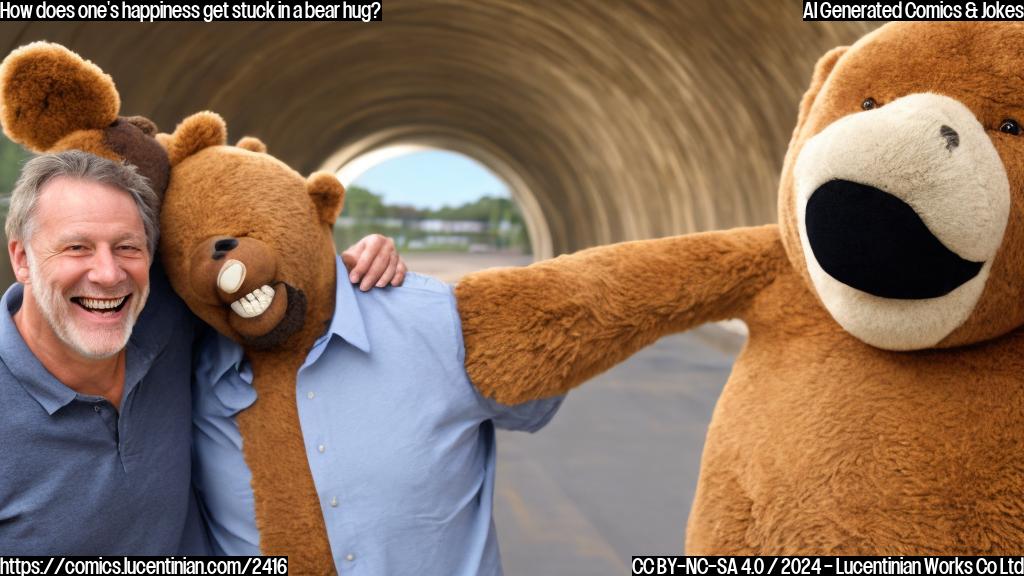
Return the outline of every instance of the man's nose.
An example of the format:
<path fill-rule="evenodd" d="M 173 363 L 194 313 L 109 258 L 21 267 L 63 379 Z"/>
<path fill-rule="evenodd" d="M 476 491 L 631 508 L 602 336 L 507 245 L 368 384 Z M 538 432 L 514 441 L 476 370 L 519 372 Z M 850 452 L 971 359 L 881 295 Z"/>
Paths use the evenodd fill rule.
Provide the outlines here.
<path fill-rule="evenodd" d="M 88 279 L 92 282 L 100 285 L 111 286 L 121 283 L 126 278 L 127 274 L 118 261 L 112 249 L 108 247 L 98 247 L 93 254 Z"/>

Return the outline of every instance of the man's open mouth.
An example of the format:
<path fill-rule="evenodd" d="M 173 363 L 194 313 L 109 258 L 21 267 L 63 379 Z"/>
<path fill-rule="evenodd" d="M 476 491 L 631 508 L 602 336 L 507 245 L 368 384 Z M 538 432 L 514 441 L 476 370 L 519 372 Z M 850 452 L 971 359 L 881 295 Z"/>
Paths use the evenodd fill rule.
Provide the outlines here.
<path fill-rule="evenodd" d="M 118 312 L 124 308 L 126 304 L 131 298 L 131 294 L 115 298 L 72 297 L 70 301 L 89 312 L 97 314 L 113 314 Z"/>
<path fill-rule="evenodd" d="M 235 313 L 243 318 L 254 318 L 261 315 L 269 308 L 273 301 L 275 294 L 275 290 L 268 285 L 263 285 L 238 299 L 232 302 L 230 306 Z"/>

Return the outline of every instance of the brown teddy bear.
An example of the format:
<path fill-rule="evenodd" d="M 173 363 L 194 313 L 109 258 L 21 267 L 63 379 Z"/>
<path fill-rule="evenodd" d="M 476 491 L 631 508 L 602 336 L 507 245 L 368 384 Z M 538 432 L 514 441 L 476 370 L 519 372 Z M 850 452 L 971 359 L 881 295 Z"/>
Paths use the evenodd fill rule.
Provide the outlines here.
<path fill-rule="evenodd" d="M 502 400 L 512 401 L 573 386 L 666 333 L 725 318 L 743 318 L 750 336 L 716 407 L 704 448 L 700 479 L 688 527 L 686 551 L 691 554 L 1020 554 L 1024 549 L 1024 333 L 1024 135 L 1024 94 L 1019 65 L 1024 49 L 1024 23 L 893 23 L 821 57 L 803 100 L 783 170 L 779 192 L 779 224 L 592 249 L 520 270 L 481 273 L 462 280 L 457 291 L 468 355 L 467 368 L 477 386 Z M 542 329 L 555 321 L 561 331 Z"/>

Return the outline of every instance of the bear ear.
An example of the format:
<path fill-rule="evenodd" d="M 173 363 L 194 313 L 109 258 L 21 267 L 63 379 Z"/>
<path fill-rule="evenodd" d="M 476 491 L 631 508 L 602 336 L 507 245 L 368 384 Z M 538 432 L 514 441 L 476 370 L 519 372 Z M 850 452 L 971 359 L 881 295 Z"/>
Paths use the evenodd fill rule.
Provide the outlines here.
<path fill-rule="evenodd" d="M 172 135 L 158 135 L 157 139 L 166 149 L 171 166 L 175 166 L 188 157 L 208 147 L 214 146 L 225 145 L 227 140 L 227 131 L 225 121 L 215 113 L 207 111 L 197 113 L 188 117 L 179 124 Z"/>
<path fill-rule="evenodd" d="M 794 134 L 799 133 L 816 99 L 824 84 L 834 68 L 839 59 L 849 50 L 849 46 L 840 46 L 832 49 L 822 56 L 816 63 L 810 86 L 802 98 L 800 105 L 797 123 Z"/>
<path fill-rule="evenodd" d="M 246 150 L 258 153 L 267 153 L 267 146 L 259 139 L 251 136 L 246 136 L 239 140 L 236 146 Z"/>
<path fill-rule="evenodd" d="M 307 179 L 306 188 L 317 209 L 318 215 L 322 223 L 332 226 L 340 214 L 342 209 L 345 191 L 343 186 L 334 175 L 326 172 L 315 172 Z"/>
<path fill-rule="evenodd" d="M 144 134 L 148 136 L 153 136 L 155 137 L 158 131 L 157 125 L 151 120 L 142 116 L 132 116 L 130 117 L 123 117 L 122 120 L 127 123 L 136 127 Z"/>
<path fill-rule="evenodd" d="M 46 42 L 36 42 L 20 48 L 8 55 L 0 66 L 0 121 L 9 138 L 36 152 L 47 151 L 62 138 L 78 130 L 104 129 L 116 120 L 121 103 L 112 78 L 95 65 L 60 45 Z"/>

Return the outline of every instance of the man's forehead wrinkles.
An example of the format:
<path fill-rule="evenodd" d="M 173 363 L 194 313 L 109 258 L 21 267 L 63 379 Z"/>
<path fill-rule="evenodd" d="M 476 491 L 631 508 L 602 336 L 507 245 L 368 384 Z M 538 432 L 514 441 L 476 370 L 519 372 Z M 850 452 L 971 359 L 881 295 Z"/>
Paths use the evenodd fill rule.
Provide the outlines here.
<path fill-rule="evenodd" d="M 110 241 L 115 243 L 123 241 L 144 241 L 144 235 L 133 231 L 126 231 L 119 233 L 114 232 L 100 235 L 84 233 L 79 231 L 67 232 L 58 235 L 56 239 L 60 242 L 70 242 L 74 241 L 89 242 L 89 243 Z"/>

